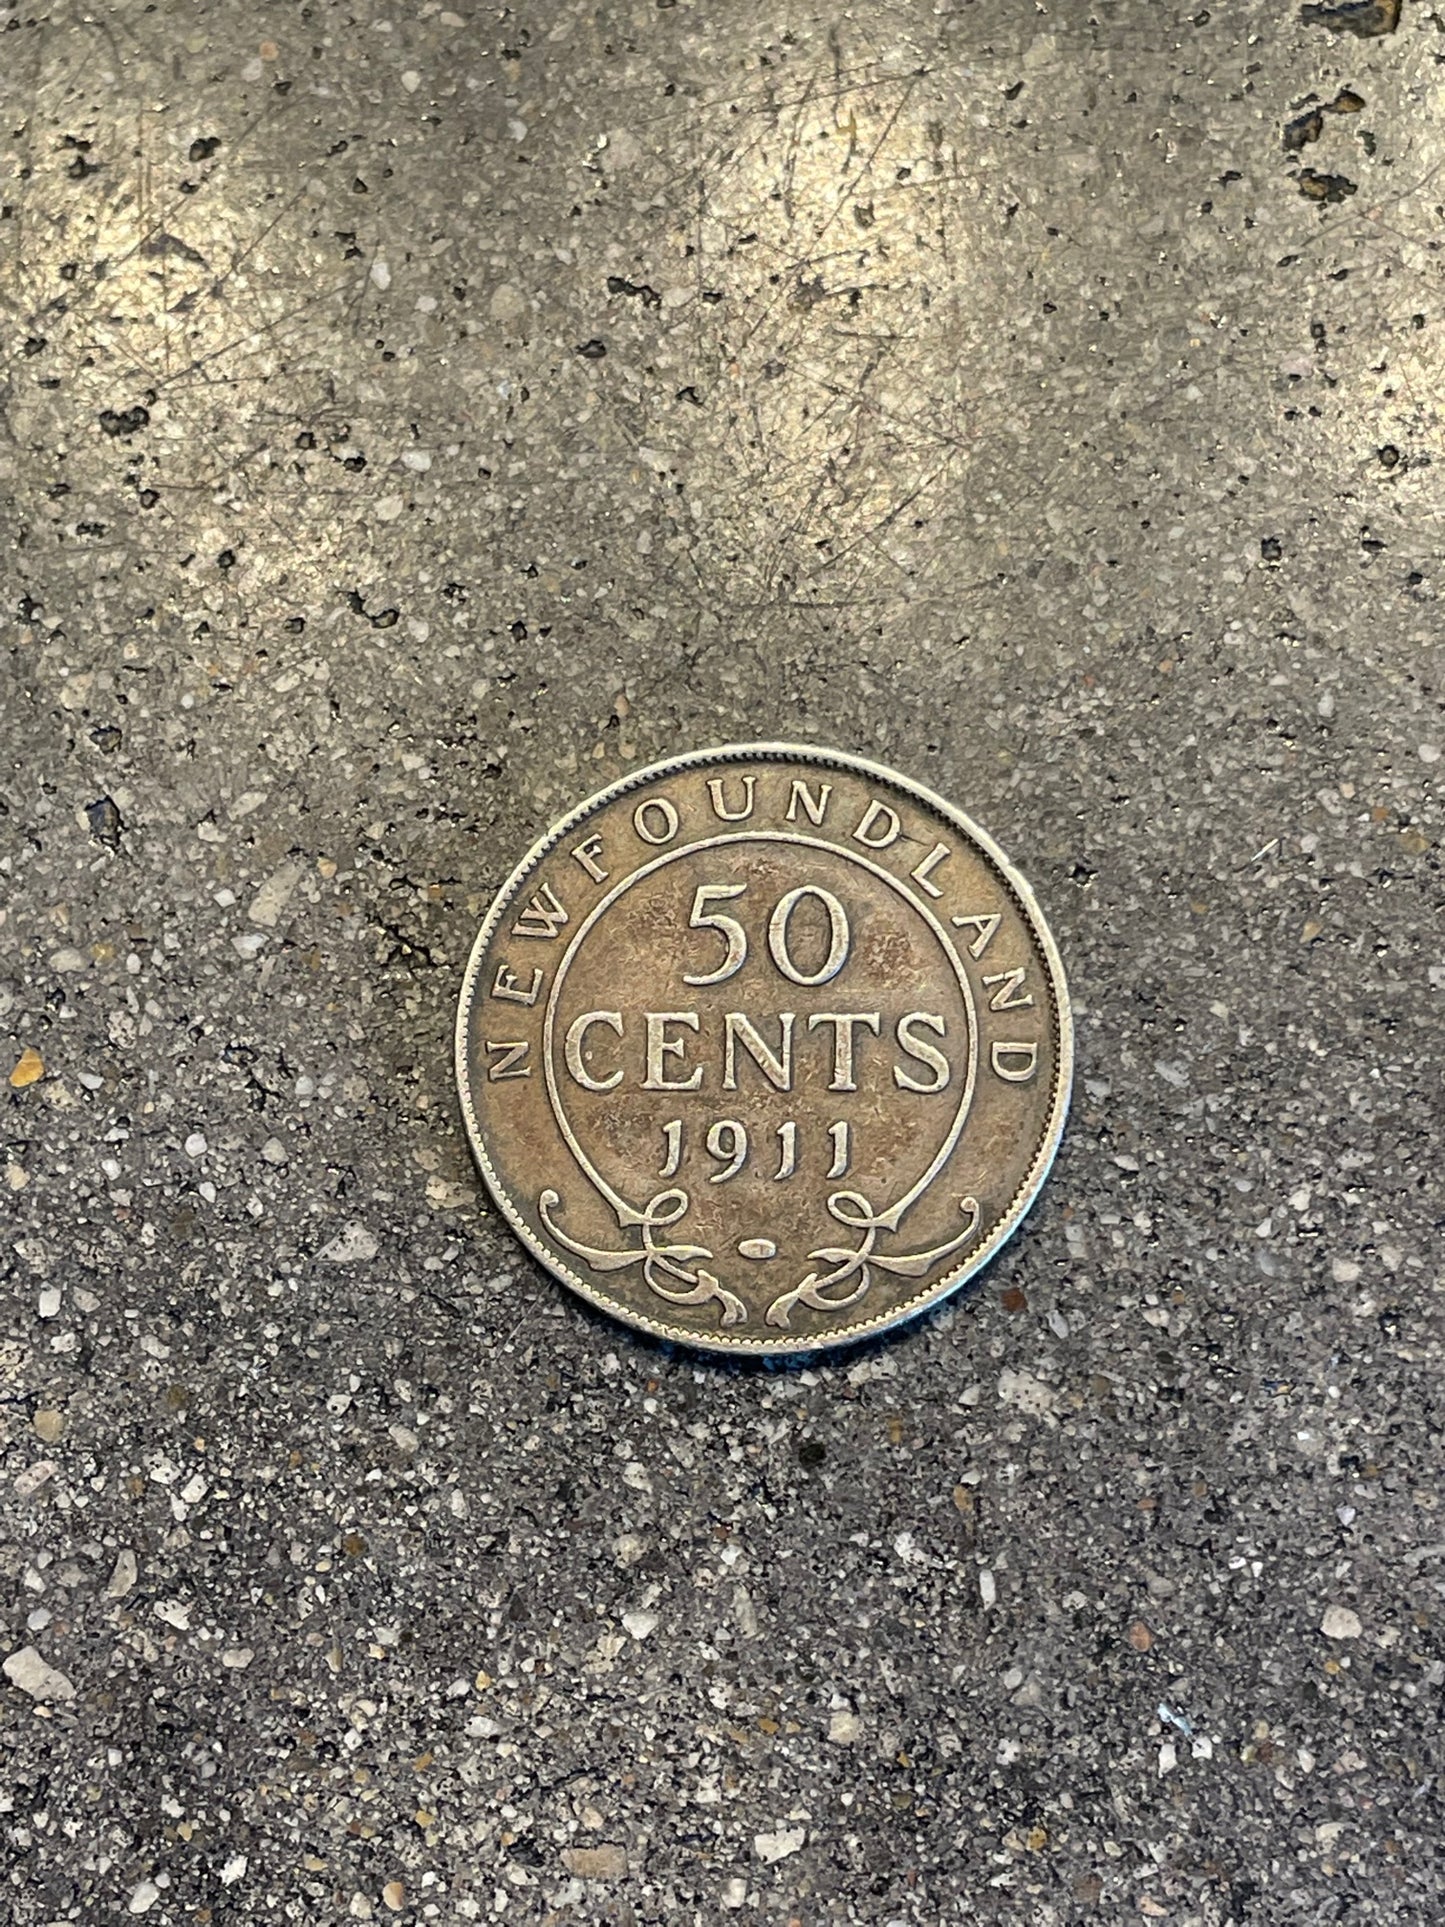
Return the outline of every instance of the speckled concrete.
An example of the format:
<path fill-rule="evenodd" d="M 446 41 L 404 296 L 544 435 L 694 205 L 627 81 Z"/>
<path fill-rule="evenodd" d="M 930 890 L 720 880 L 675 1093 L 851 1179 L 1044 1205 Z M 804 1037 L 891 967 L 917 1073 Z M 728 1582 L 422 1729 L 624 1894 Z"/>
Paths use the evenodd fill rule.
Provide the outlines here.
<path fill-rule="evenodd" d="M 7 1791 L 6 1922 L 910 1922 L 1431 1923 L 1441 1912 L 1441 876 L 1441 14 L 1407 0 L 1396 32 L 1339 33 L 1283 4 L 659 4 L 414 7 L 3 0 L 0 6 L 0 468 L 7 1199 L 0 1785 Z M 1080 1092 L 1062 1160 L 1027 1228 L 968 1302 L 872 1351 L 799 1371 L 735 1370 L 650 1348 L 573 1305 L 483 1208 L 458 1125 L 448 1047 L 462 960 L 491 889 L 554 815 L 640 760 L 759 735 L 866 751 L 941 789 L 993 831 L 1038 889 L 1080 1003 Z"/>

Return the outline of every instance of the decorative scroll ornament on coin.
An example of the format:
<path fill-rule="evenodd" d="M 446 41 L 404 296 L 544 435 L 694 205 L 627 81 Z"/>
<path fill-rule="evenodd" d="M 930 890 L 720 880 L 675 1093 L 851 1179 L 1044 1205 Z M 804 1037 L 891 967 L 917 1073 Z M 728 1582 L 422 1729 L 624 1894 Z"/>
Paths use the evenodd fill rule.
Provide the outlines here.
<path fill-rule="evenodd" d="M 1044 1180 L 1062 1132 L 1071 1082 L 1072 1032 L 1062 964 L 1030 890 L 983 831 L 930 791 L 856 757 L 769 743 L 724 748 L 641 769 L 582 805 L 539 842 L 498 894 L 474 945 L 461 995 L 456 1048 L 461 1099 L 473 1150 L 497 1203 L 535 1256 L 591 1303 L 653 1334 L 724 1353 L 767 1354 L 821 1350 L 883 1330 L 938 1302 L 976 1272 L 1015 1230 Z"/>

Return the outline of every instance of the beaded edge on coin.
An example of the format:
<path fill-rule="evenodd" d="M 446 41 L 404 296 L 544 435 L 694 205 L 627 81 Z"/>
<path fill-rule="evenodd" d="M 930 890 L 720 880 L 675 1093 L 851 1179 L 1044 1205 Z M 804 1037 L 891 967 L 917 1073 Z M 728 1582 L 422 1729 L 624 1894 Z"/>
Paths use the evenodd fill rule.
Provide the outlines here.
<path fill-rule="evenodd" d="M 1057 1153 L 1071 1098 L 1074 1031 L 1065 975 L 1056 944 L 1031 889 L 987 833 L 960 810 L 925 785 L 863 757 L 807 745 L 767 742 L 729 745 L 690 753 L 638 768 L 577 805 L 532 846 L 497 892 L 474 941 L 464 975 L 455 1030 L 455 1064 L 460 1101 L 471 1149 L 493 1200 L 525 1247 L 548 1270 L 598 1310 L 649 1335 L 715 1355 L 755 1357 L 800 1356 L 836 1349 L 895 1329 L 952 1296 L 981 1271 L 1018 1228 L 1046 1180 Z M 641 788 L 688 772 L 751 761 L 801 764 L 824 770 L 835 768 L 902 793 L 953 826 L 977 846 L 1012 895 L 1045 964 L 1049 978 L 1054 1055 L 1052 1100 L 1034 1160 L 986 1239 L 957 1268 L 891 1310 L 824 1333 L 755 1335 L 700 1331 L 644 1314 L 593 1287 L 540 1239 L 515 1206 L 489 1154 L 471 1092 L 470 1027 L 483 961 L 497 929 L 524 885 L 560 843 L 603 808 Z"/>

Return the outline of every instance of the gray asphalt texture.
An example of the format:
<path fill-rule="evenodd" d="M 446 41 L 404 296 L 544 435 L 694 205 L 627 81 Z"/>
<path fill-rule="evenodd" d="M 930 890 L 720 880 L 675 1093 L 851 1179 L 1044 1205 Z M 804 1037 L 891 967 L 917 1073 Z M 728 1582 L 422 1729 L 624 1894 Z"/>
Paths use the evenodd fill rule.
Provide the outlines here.
<path fill-rule="evenodd" d="M 1441 931 L 1441 15 L 1400 6 L 977 4 L 417 5 L 0 4 L 0 583 L 5 1203 L 1 1916 L 8 1922 L 910 1922 L 1431 1923 L 1442 1914 Z M 939 789 L 993 833 L 1034 885 L 1064 952 L 1079 1010 L 1078 1096 L 1059 1164 L 1025 1229 L 968 1298 L 873 1349 L 784 1371 L 728 1367 L 648 1345 L 573 1304 L 487 1210 L 461 1134 L 449 1050 L 462 962 L 493 888 L 555 816 L 642 761 L 770 736 L 861 751 Z"/>

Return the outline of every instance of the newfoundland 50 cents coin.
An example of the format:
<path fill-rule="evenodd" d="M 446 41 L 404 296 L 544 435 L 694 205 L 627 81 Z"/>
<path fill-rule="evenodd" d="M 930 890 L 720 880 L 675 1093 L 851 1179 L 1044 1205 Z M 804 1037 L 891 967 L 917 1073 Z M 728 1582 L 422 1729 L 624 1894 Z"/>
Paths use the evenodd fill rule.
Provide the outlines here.
<path fill-rule="evenodd" d="M 687 756 L 636 772 L 576 809 L 537 845 L 502 888 L 477 937 L 461 995 L 456 1044 L 461 1099 L 474 1152 L 497 1203 L 537 1258 L 591 1303 L 650 1333 L 723 1353 L 774 1354 L 829 1348 L 887 1328 L 945 1297 L 978 1270 L 1018 1226 L 1045 1177 L 1062 1131 L 1070 1087 L 1072 1028 L 1060 959 L 1030 890 L 984 832 L 937 796 L 889 771 L 838 753 L 767 743 Z"/>

